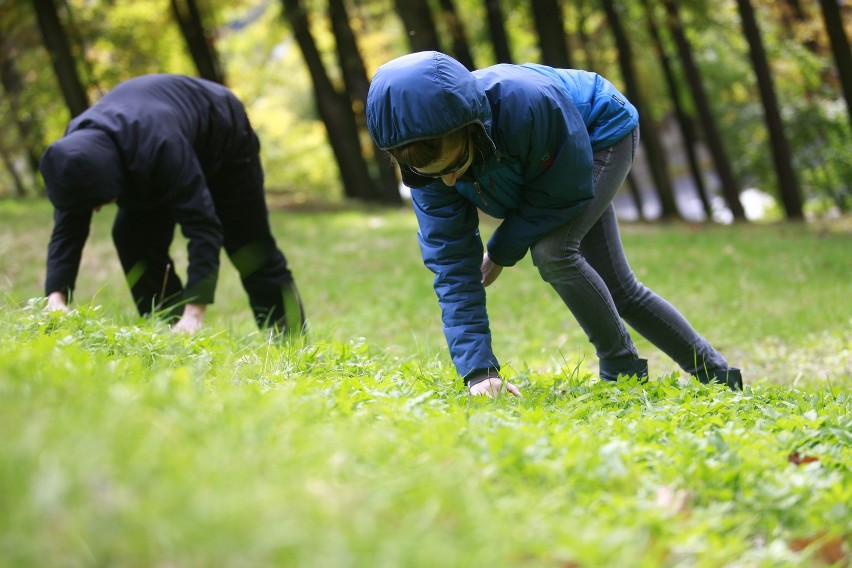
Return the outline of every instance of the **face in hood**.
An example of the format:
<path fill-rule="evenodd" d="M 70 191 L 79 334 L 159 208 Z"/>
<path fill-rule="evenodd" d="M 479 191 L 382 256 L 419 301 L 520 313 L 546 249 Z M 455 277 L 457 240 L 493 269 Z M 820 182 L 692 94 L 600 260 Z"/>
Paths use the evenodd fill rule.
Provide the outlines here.
<path fill-rule="evenodd" d="M 103 131 L 91 129 L 83 129 L 71 133 L 51 145 L 43 154 L 39 166 L 46 185 L 47 194 L 51 202 L 57 209 L 70 210 L 92 209 L 118 198 L 121 193 L 124 179 L 122 161 L 117 148 L 110 137 Z"/>
<path fill-rule="evenodd" d="M 490 110 L 485 93 L 481 91 L 473 74 L 459 62 L 443 53 L 429 51 L 410 54 L 393 60 L 379 67 L 372 80 L 367 99 L 366 111 L 368 130 L 379 148 L 386 150 L 418 140 L 439 137 L 466 125 L 478 123 L 483 126 L 490 122 Z"/>

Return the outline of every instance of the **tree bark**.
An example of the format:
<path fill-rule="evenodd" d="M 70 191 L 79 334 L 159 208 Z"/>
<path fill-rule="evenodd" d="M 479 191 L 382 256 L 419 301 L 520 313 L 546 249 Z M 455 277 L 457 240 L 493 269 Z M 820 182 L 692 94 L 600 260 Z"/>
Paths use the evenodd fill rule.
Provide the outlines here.
<path fill-rule="evenodd" d="M 838 0 L 820 0 L 825 27 L 828 33 L 834 57 L 847 107 L 848 118 L 852 126 L 852 51 L 844 29 Z"/>
<path fill-rule="evenodd" d="M 439 17 L 443 20 L 452 39 L 453 51 L 453 56 L 469 70 L 473 71 L 476 68 L 464 28 L 462 21 L 459 17 L 456 7 L 453 0 L 440 0 L 440 13 Z"/>
<path fill-rule="evenodd" d="M 44 44 L 49 53 L 54 71 L 67 106 L 73 118 L 85 111 L 89 106 L 88 96 L 78 74 L 75 60 L 67 36 L 58 16 L 53 0 L 33 0 L 33 3 Z"/>
<path fill-rule="evenodd" d="M 408 36 L 409 44 L 412 52 L 425 51 L 441 51 L 439 40 L 432 13 L 426 0 L 395 0 L 396 9 Z"/>
<path fill-rule="evenodd" d="M 29 169 L 35 179 L 35 174 L 38 170 L 38 161 L 43 149 L 43 138 L 38 124 L 33 121 L 33 116 L 22 102 L 24 94 L 24 82 L 16 64 L 17 51 L 13 42 L 0 29 L 0 81 L 6 94 L 10 113 L 27 158 Z"/>
<path fill-rule="evenodd" d="M 702 82 L 699 70 L 693 58 L 690 46 L 684 32 L 677 2 L 676 0 L 662 0 L 667 10 L 667 23 L 677 46 L 679 55 L 697 108 L 709 150 L 713 156 L 716 172 L 719 177 L 725 201 L 735 220 L 745 220 L 745 214 L 739 198 L 739 189 L 729 160 L 723 144 L 705 91 Z"/>
<path fill-rule="evenodd" d="M 189 51 L 200 77 L 225 85 L 225 77 L 216 51 L 212 41 L 205 30 L 200 11 L 196 0 L 171 0 L 172 11 L 187 45 Z"/>
<path fill-rule="evenodd" d="M 312 79 L 318 112 L 326 127 L 330 144 L 338 165 L 345 194 L 348 197 L 369 201 L 374 193 L 371 180 L 362 155 L 357 126 L 348 96 L 342 95 L 336 91 L 326 72 L 319 52 L 310 30 L 307 16 L 300 0 L 283 0 L 284 16 L 289 23 L 299 46 Z"/>
<path fill-rule="evenodd" d="M 697 193 L 707 219 L 712 220 L 714 215 L 695 148 L 697 137 L 692 119 L 685 110 L 682 103 L 674 72 L 668 55 L 664 47 L 659 30 L 654 18 L 652 9 L 647 0 L 642 0 L 642 3 L 651 37 L 653 43 L 663 70 L 669 94 L 674 107 L 676 120 L 678 124 L 691 173 L 694 180 Z"/>
<path fill-rule="evenodd" d="M 618 55 L 619 63 L 626 86 L 626 94 L 639 112 L 641 139 L 647 154 L 649 166 L 657 191 L 661 206 L 661 218 L 666 219 L 671 219 L 679 216 L 669 175 L 665 151 L 659 137 L 656 125 L 644 101 L 634 69 L 632 50 L 614 4 L 613 0 L 603 0 L 603 5 L 618 48 Z"/>
<path fill-rule="evenodd" d="M 786 136 L 768 62 L 752 6 L 750 0 L 737 0 L 744 33 L 749 44 L 752 63 L 758 82 L 759 91 L 765 112 L 765 118 L 770 137 L 773 156 L 779 184 L 779 193 L 787 218 L 793 220 L 803 220 L 801 192 L 796 173 L 793 167 L 793 157 Z"/>
<path fill-rule="evenodd" d="M 573 68 L 568 47 L 568 39 L 564 27 L 564 21 L 562 9 L 559 0 L 532 0 L 531 4 L 534 23 L 539 42 L 541 54 L 541 62 L 546 65 L 559 68 Z"/>
<path fill-rule="evenodd" d="M 369 81 L 367 71 L 350 24 L 344 0 L 329 0 L 329 17 L 335 38 L 338 59 L 356 123 L 361 132 L 366 132 L 366 119 L 365 112 Z M 376 191 L 371 200 L 389 203 L 402 203 L 394 166 L 388 154 L 382 151 L 371 141 L 373 167 L 370 172 L 370 177 L 375 180 L 372 186 Z"/>
<path fill-rule="evenodd" d="M 14 165 L 14 160 L 5 146 L 0 142 L 0 158 L 13 180 L 15 188 L 15 196 L 21 198 L 25 196 L 27 192 L 27 187 Z"/>
<path fill-rule="evenodd" d="M 512 63 L 512 59 L 510 45 L 505 26 L 505 19 L 500 4 L 500 0 L 484 0 L 487 17 L 489 34 L 494 51 L 495 59 L 498 63 Z"/>

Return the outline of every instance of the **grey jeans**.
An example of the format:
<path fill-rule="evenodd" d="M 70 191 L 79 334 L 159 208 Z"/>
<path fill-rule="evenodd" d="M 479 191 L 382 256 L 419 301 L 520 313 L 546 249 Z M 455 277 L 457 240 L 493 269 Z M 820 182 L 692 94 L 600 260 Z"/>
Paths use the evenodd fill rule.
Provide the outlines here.
<path fill-rule="evenodd" d="M 728 369 L 728 362 L 689 323 L 672 305 L 639 282 L 630 267 L 624 253 L 612 200 L 631 168 L 639 137 L 638 128 L 619 142 L 594 154 L 594 178 L 595 196 L 577 217 L 544 237 L 531 248 L 532 258 L 543 279 L 553 287 L 581 326 L 596 350 L 600 363 L 602 378 L 614 379 L 618 372 L 641 374 L 642 363 L 624 322 L 670 357 L 685 371 L 691 374 Z"/>

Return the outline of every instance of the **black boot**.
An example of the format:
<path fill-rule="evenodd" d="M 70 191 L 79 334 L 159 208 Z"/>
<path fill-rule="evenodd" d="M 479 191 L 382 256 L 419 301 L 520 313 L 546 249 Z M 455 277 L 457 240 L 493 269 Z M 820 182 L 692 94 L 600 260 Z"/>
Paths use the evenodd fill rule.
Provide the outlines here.
<path fill-rule="evenodd" d="M 648 364 L 647 359 L 643 359 L 630 357 L 619 357 L 621 358 L 601 359 L 599 363 L 600 375 L 601 379 L 608 381 L 616 381 L 619 376 L 636 376 L 640 378 L 648 378 Z"/>
<path fill-rule="evenodd" d="M 727 385 L 732 391 L 743 390 L 743 382 L 740 368 L 730 368 L 711 371 L 706 370 L 701 370 L 695 375 L 702 384 L 717 383 Z"/>

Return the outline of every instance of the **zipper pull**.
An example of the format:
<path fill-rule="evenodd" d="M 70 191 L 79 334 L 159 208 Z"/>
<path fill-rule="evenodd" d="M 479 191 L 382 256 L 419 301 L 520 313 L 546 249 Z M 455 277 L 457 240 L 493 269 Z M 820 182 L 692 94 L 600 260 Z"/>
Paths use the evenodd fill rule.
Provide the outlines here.
<path fill-rule="evenodd" d="M 476 191 L 484 205 L 486 206 L 488 205 L 488 201 L 486 200 L 484 195 L 481 189 L 479 181 L 475 181 L 474 184 Z"/>

